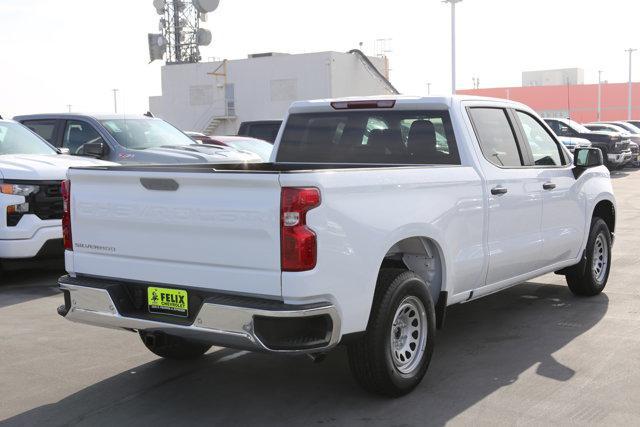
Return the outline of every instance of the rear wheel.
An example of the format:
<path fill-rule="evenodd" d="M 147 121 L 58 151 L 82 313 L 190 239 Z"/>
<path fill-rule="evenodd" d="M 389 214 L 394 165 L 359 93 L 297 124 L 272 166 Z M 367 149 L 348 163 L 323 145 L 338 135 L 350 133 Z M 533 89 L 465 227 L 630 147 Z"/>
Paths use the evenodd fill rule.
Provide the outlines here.
<path fill-rule="evenodd" d="M 209 350 L 211 346 L 192 341 L 179 337 L 172 336 L 161 333 L 155 333 L 140 331 L 140 336 L 143 342 L 148 349 L 155 354 L 166 359 L 179 360 L 190 360 L 198 358 L 202 356 Z"/>
<path fill-rule="evenodd" d="M 383 269 L 378 278 L 377 289 L 367 330 L 361 338 L 349 345 L 348 352 L 351 371 L 360 385 L 367 390 L 375 393 L 394 397 L 403 395 L 414 389 L 420 383 L 426 372 L 434 349 L 435 321 L 435 310 L 426 284 L 417 274 L 405 269 Z"/>
<path fill-rule="evenodd" d="M 592 221 L 589 237 L 586 249 L 586 257 L 585 262 L 575 267 L 566 274 L 566 280 L 571 291 L 576 295 L 589 296 L 593 296 L 601 293 L 607 283 L 611 265 L 611 235 L 608 227 L 605 221 L 601 218 L 595 217 Z"/>

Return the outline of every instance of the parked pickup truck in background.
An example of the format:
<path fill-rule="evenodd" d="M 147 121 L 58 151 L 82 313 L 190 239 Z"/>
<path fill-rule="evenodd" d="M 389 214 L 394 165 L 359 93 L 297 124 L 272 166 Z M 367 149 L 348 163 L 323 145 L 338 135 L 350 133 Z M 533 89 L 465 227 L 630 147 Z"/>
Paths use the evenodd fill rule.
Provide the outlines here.
<path fill-rule="evenodd" d="M 282 123 L 282 120 L 264 120 L 262 121 L 252 121 L 242 122 L 238 131 L 238 136 L 246 136 L 267 141 L 271 143 L 275 141 Z"/>
<path fill-rule="evenodd" d="M 61 221 L 63 208 L 61 189 L 61 181 L 66 178 L 67 169 L 71 166 L 86 166 L 113 165 L 99 160 L 75 157 L 62 154 L 24 126 L 12 121 L 0 120 L 0 260 L 30 258 L 42 255 L 63 254 Z"/>
<path fill-rule="evenodd" d="M 230 147 L 206 146 L 197 143 L 184 133 L 161 119 L 142 115 L 93 115 L 69 113 L 41 114 L 17 116 L 13 119 L 27 126 L 55 147 L 68 149 L 70 154 L 93 157 L 123 164 L 158 163 L 166 164 L 199 163 L 223 163 L 256 162 L 262 161 L 259 156 L 249 152 L 238 151 Z"/>
<path fill-rule="evenodd" d="M 341 343 L 347 346 L 351 370 L 362 387 L 384 395 L 397 396 L 411 391 L 424 376 L 433 352 L 436 327 L 442 326 L 447 306 L 466 302 L 553 271 L 565 275 L 572 293 L 595 296 L 605 288 L 611 265 L 611 248 L 615 226 L 615 202 L 609 175 L 598 148 L 576 149 L 574 160 L 543 121 L 527 106 L 509 101 L 459 96 L 422 98 L 401 96 L 378 99 L 350 99 L 297 102 L 292 105 L 269 163 L 236 165 L 132 166 L 71 169 L 66 183 L 66 268 L 69 274 L 58 281 L 65 298 L 57 312 L 72 321 L 138 332 L 151 352 L 166 358 L 187 359 L 200 356 L 213 345 L 278 353 L 307 353 L 317 357 Z"/>
<path fill-rule="evenodd" d="M 632 160 L 632 153 L 629 146 L 629 140 L 622 138 L 617 132 L 599 131 L 593 131 L 578 123 L 572 120 L 566 119 L 546 118 L 545 121 L 552 129 L 558 137 L 577 137 L 587 139 L 592 143 L 592 147 L 599 148 L 602 152 L 605 161 L 608 168 L 613 169 L 620 168 Z"/>

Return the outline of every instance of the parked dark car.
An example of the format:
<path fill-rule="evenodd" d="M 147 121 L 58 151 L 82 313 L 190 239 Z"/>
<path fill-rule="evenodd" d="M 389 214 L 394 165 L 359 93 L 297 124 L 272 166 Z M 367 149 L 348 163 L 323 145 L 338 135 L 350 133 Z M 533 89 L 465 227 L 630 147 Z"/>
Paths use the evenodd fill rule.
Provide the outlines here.
<path fill-rule="evenodd" d="M 17 116 L 13 119 L 26 126 L 55 147 L 69 150 L 70 154 L 88 156 L 120 163 L 220 163 L 261 162 L 260 157 L 251 153 L 239 151 L 229 147 L 199 145 L 180 130 L 163 120 L 145 115 L 98 115 L 67 113 L 57 114 L 40 114 Z"/>
<path fill-rule="evenodd" d="M 639 158 L 640 133 L 640 129 L 635 128 L 634 126 L 624 122 L 595 122 L 584 125 L 589 129 L 595 131 L 605 131 L 618 132 L 623 139 L 629 140 L 630 144 L 630 149 L 632 154 L 632 158 L 629 164 L 637 167 Z"/>
<path fill-rule="evenodd" d="M 629 145 L 629 141 L 624 139 L 618 132 L 604 131 L 593 131 L 578 123 L 569 119 L 547 118 L 545 121 L 559 137 L 577 137 L 587 139 L 592 143 L 592 147 L 599 148 L 602 152 L 606 165 L 611 169 L 620 168 L 632 160 L 632 154 Z"/>
<path fill-rule="evenodd" d="M 272 144 L 274 143 L 283 120 L 265 120 L 263 121 L 250 121 L 242 122 L 238 132 L 238 136 L 247 136 L 266 141 Z"/>

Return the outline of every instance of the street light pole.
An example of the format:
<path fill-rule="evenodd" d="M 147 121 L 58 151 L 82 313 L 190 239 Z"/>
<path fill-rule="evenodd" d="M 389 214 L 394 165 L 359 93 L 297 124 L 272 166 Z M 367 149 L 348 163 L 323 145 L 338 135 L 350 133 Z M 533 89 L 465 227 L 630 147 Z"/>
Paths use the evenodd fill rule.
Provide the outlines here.
<path fill-rule="evenodd" d="M 429 82 L 427 82 L 427 93 L 428 97 L 430 95 L 430 91 L 431 83 Z"/>
<path fill-rule="evenodd" d="M 628 116 L 627 120 L 631 120 L 632 118 L 632 55 L 637 49 L 630 48 L 624 51 L 629 53 L 629 70 L 628 91 Z"/>
<path fill-rule="evenodd" d="M 598 70 L 598 82 L 597 103 L 597 120 L 600 121 L 601 119 L 601 76 L 603 71 L 602 70 Z"/>
<path fill-rule="evenodd" d="M 114 113 L 118 114 L 117 113 L 117 92 L 120 90 L 118 89 L 112 89 L 113 93 L 114 107 Z"/>
<path fill-rule="evenodd" d="M 456 94 L 456 54 L 455 31 L 455 4 L 463 0 L 443 0 L 443 3 L 451 3 L 451 62 L 452 84 L 451 82 L 452 90 L 452 94 Z"/>

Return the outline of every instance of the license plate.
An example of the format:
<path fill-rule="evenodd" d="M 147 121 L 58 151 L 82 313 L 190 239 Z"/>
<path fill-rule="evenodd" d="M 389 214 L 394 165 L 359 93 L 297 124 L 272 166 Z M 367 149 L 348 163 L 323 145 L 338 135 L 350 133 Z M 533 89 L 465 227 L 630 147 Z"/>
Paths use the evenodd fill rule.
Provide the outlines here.
<path fill-rule="evenodd" d="M 188 317 L 188 295 L 187 291 L 183 290 L 152 287 L 148 287 L 148 306 L 149 312 L 153 313 L 166 314 L 185 317 Z"/>

